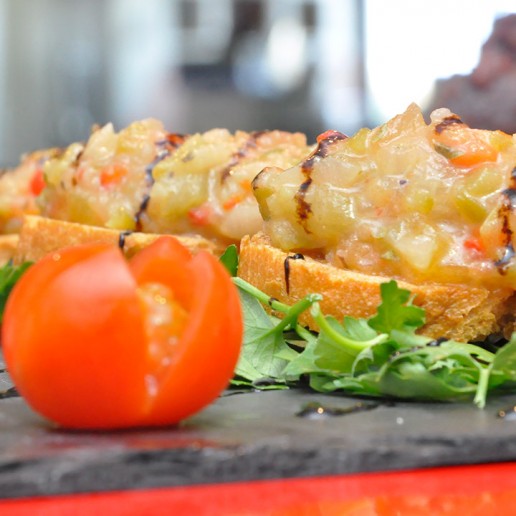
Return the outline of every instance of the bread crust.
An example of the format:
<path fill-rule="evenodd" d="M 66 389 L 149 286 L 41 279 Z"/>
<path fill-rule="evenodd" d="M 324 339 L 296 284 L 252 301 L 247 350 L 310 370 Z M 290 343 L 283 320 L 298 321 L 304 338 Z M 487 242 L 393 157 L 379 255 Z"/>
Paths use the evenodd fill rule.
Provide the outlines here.
<path fill-rule="evenodd" d="M 274 298 L 288 304 L 293 304 L 307 294 L 315 292 L 322 295 L 321 308 L 325 314 L 332 315 L 341 320 L 345 315 L 368 318 L 374 314 L 380 302 L 380 284 L 391 279 L 386 277 L 368 275 L 338 268 L 309 258 L 288 261 L 288 286 L 285 275 L 285 261 L 289 254 L 272 246 L 266 235 L 258 234 L 252 237 L 244 237 L 241 243 L 239 267 L 239 276 Z M 479 341 L 513 326 L 514 292 L 508 289 L 491 291 L 481 287 L 472 287 L 465 285 L 432 283 L 417 285 L 398 280 L 398 286 L 411 291 L 415 296 L 414 303 L 426 310 L 426 323 L 419 332 L 434 339 L 442 337 L 462 341 Z M 317 326 L 309 314 L 304 314 L 300 322 L 317 331 Z"/>
<path fill-rule="evenodd" d="M 0 266 L 4 265 L 12 259 L 16 252 L 19 240 L 19 234 L 5 234 L 0 236 Z"/>
<path fill-rule="evenodd" d="M 141 249 L 149 245 L 162 235 L 133 232 L 127 232 L 111 229 L 52 219 L 39 216 L 28 215 L 24 217 L 23 224 L 19 236 L 19 241 L 13 257 L 13 263 L 19 264 L 25 261 L 37 261 L 47 254 L 69 246 L 93 242 L 114 244 L 120 246 L 126 255 L 131 256 Z M 221 254 L 223 250 L 214 243 L 200 236 L 180 236 L 174 235 L 184 246 L 194 253 L 203 250 L 216 254 Z"/>

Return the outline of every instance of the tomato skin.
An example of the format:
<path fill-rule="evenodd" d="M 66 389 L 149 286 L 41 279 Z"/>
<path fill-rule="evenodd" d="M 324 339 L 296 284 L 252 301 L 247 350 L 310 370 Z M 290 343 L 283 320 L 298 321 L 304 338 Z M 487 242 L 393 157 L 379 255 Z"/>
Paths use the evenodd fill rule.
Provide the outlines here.
<path fill-rule="evenodd" d="M 216 258 L 206 253 L 192 257 L 174 238 L 161 238 L 128 263 L 116 247 L 94 244 L 65 249 L 45 258 L 31 267 L 14 288 L 6 306 L 2 336 L 5 360 L 14 383 L 30 405 L 44 416 L 64 427 L 106 429 L 174 424 L 196 412 L 215 399 L 228 384 L 238 359 L 242 337 L 242 320 L 237 291 L 225 270 Z M 171 352 L 168 362 L 157 371 L 150 357 L 150 347 L 145 331 L 145 315 L 138 297 L 138 288 L 147 282 L 157 282 L 171 288 L 179 301 L 188 311 L 188 324 Z M 149 387 L 149 378 L 154 379 L 155 391 Z"/>
<path fill-rule="evenodd" d="M 181 275 L 175 268 L 168 269 L 166 277 L 159 275 L 158 257 L 155 262 L 151 257 L 143 266 L 135 260 L 136 277 L 140 283 L 144 277 L 148 281 L 152 281 L 154 276 L 161 278 L 161 282 L 175 287 L 176 292 L 190 312 L 190 322 L 179 343 L 174 356 L 174 361 L 162 381 L 148 424 L 155 422 L 163 425 L 170 416 L 170 406 L 174 404 L 177 420 L 184 419 L 193 408 L 196 412 L 216 397 L 227 385 L 232 376 L 239 355 L 243 330 L 240 303 L 237 290 L 232 283 L 227 272 L 214 256 L 201 251 L 187 263 Z M 178 399 L 176 392 L 185 392 L 189 395 Z M 167 245 L 167 239 L 161 239 L 161 245 Z M 145 257 L 146 249 L 140 255 L 140 259 Z"/>
<path fill-rule="evenodd" d="M 117 249 L 101 245 L 65 250 L 47 257 L 30 268 L 14 288 L 8 300 L 4 316 L 2 340 L 6 364 L 15 385 L 33 408 L 48 418 L 66 427 L 94 427 L 101 421 L 103 427 L 124 426 L 134 423 L 137 408 L 142 412 L 145 401 L 143 382 L 145 350 L 142 324 L 137 309 L 135 282 Z"/>

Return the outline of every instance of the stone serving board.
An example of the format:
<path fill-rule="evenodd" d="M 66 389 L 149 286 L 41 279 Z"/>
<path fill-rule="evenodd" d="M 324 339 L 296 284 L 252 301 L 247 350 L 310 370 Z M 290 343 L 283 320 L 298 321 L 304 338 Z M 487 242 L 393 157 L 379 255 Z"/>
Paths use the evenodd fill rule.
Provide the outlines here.
<path fill-rule="evenodd" d="M 451 404 L 387 403 L 356 399 L 339 395 L 324 395 L 300 390 L 237 393 L 231 390 L 201 413 L 177 427 L 117 432 L 68 432 L 54 428 L 33 412 L 19 396 L 0 399 L 0 498 L 5 498 L 224 482 L 337 474 L 516 460 L 516 420 L 498 418 L 498 411 L 516 404 L 516 395 L 492 399 L 483 411 L 468 403 Z M 0 391 L 11 387 L 9 377 L 4 373 L 0 375 Z M 313 407 L 323 407 L 321 415 Z"/>

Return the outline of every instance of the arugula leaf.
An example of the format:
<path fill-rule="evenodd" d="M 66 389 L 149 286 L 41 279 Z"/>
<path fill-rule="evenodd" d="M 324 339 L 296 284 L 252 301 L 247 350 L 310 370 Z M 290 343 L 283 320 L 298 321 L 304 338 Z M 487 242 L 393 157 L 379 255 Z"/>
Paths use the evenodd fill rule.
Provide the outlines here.
<path fill-rule="evenodd" d="M 375 346 L 371 346 L 363 350 L 355 359 L 351 372 L 355 378 L 359 379 L 364 375 L 371 373 L 377 373 L 382 370 L 383 366 L 399 354 L 397 341 L 389 340 Z"/>
<path fill-rule="evenodd" d="M 491 389 L 516 390 L 516 333 L 513 333 L 509 342 L 502 347 L 498 349 L 492 362 L 489 368 L 488 388 Z"/>
<path fill-rule="evenodd" d="M 463 399 L 476 393 L 481 370 L 483 366 L 478 362 L 458 343 L 449 341 L 438 347 L 421 347 L 401 353 L 382 367 L 380 381 L 381 389 L 385 394 L 399 398 L 408 398 L 424 400 L 446 400 Z"/>
<path fill-rule="evenodd" d="M 500 374 L 505 378 L 516 382 L 516 333 L 513 334 L 509 342 L 499 349 L 496 353 L 493 361 L 491 365 L 491 370 L 493 375 Z"/>
<path fill-rule="evenodd" d="M 318 304 L 314 303 L 312 310 L 312 314 L 320 327 L 320 332 L 316 340 L 308 345 L 286 368 L 284 372 L 290 379 L 297 377 L 303 374 L 315 372 L 339 374 L 343 372 L 351 372 L 356 357 L 361 351 L 385 338 L 385 335 L 380 335 L 367 325 L 366 321 L 346 317 L 343 324 L 339 323 L 334 317 L 322 315 Z"/>
<path fill-rule="evenodd" d="M 298 354 L 288 363 L 283 371 L 281 376 L 286 381 L 291 383 L 299 380 L 301 376 L 308 374 L 325 371 L 324 366 L 317 363 L 319 356 L 316 351 L 316 342 L 313 341 L 308 343 L 302 352 Z"/>
<path fill-rule="evenodd" d="M 485 369 L 466 353 L 454 358 L 448 355 L 448 350 L 438 351 L 434 348 L 422 348 L 399 354 L 392 354 L 393 342 L 385 342 L 366 349 L 357 357 L 352 372 L 335 372 L 319 370 L 310 378 L 310 386 L 317 391 L 328 392 L 343 390 L 351 394 L 402 399 L 425 400 L 459 400 L 476 395 L 480 378 Z M 482 406 L 482 400 L 478 399 L 477 405 Z"/>
<path fill-rule="evenodd" d="M 10 293 L 16 283 L 30 266 L 32 265 L 32 262 L 25 262 L 22 264 L 15 267 L 10 260 L 6 265 L 0 268 L 0 323 L 2 323 L 5 306 Z"/>
<path fill-rule="evenodd" d="M 307 376 L 312 389 L 322 392 L 342 390 L 348 393 L 368 396 L 418 400 L 451 401 L 472 398 L 478 407 L 484 407 L 488 392 L 497 389 L 510 389 L 516 392 L 516 333 L 508 344 L 498 350 L 495 354 L 477 345 L 452 341 L 437 341 L 414 332 L 425 323 L 424 310 L 414 304 L 409 291 L 399 288 L 394 280 L 380 286 L 382 302 L 375 315 L 368 320 L 345 317 L 342 322 L 323 314 L 319 305 L 320 296 L 311 294 L 291 307 L 275 300 L 239 278 L 234 278 L 241 291 L 246 329 L 242 357 L 236 372 L 239 385 L 252 385 L 261 378 L 268 378 L 267 388 L 284 388 Z M 298 316 L 307 309 L 320 329 L 316 337 L 298 324 Z M 285 330 L 298 336 L 294 340 L 304 340 L 304 347 L 291 347 L 285 338 Z M 284 315 L 282 320 L 268 314 L 263 308 L 262 304 Z"/>
<path fill-rule="evenodd" d="M 283 332 L 281 328 L 278 330 L 273 321 L 266 313 L 259 301 L 249 293 L 240 289 L 240 293 L 244 318 L 244 343 L 241 355 L 235 371 L 236 376 L 254 382 L 262 378 L 278 378 L 286 364 L 288 360 L 283 356 L 294 357 L 297 353 L 289 347 L 283 337 Z M 277 356 L 281 353 L 282 357 Z"/>

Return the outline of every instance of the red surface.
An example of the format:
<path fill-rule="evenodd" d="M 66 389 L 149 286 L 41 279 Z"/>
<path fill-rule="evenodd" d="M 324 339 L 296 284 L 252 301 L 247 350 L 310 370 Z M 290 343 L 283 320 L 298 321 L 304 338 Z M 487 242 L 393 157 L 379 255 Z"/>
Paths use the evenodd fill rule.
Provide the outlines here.
<path fill-rule="evenodd" d="M 0 515 L 5 516 L 58 516 L 71 514 L 75 516 L 98 515 L 193 515 L 256 516 L 260 515 L 283 516 L 348 516 L 375 515 L 389 516 L 400 515 L 493 515 L 516 514 L 516 463 L 508 463 L 411 471 L 299 479 L 248 482 L 161 489 L 13 500 L 0 502 Z"/>

